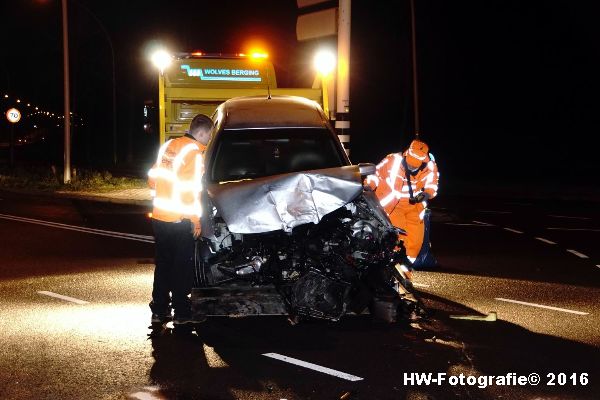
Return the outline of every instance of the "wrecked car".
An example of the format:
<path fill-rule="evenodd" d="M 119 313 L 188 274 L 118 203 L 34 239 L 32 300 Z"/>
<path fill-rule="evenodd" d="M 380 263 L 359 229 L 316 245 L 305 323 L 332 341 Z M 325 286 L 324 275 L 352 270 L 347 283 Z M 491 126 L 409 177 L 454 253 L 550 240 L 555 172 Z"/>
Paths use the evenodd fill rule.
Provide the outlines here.
<path fill-rule="evenodd" d="M 352 165 L 336 135 L 318 104 L 304 98 L 289 96 L 236 97 L 220 105 L 213 116 L 214 133 L 206 151 L 203 200 L 202 239 L 198 242 L 195 264 L 195 286 L 192 292 L 193 314 L 199 319 L 212 315 L 244 316 L 249 315 L 289 315 L 290 321 L 297 322 L 306 317 L 337 321 L 348 312 L 359 314 L 368 309 L 378 317 L 391 322 L 415 311 L 416 303 L 404 264 L 406 256 L 397 235 L 403 233 L 393 226 L 372 191 L 363 185 L 363 179 L 376 171 L 373 164 Z"/>

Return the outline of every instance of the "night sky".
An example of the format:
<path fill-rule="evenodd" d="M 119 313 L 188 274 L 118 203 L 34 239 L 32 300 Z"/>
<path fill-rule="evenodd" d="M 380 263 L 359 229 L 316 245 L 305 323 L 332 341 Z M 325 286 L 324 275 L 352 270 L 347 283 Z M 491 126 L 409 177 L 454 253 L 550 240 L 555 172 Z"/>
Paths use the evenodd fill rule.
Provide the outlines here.
<path fill-rule="evenodd" d="M 415 0 L 417 17 L 417 42 L 422 138 L 429 143 L 444 175 L 454 179 L 489 181 L 583 182 L 597 182 L 598 162 L 591 142 L 598 132 L 598 87 L 600 29 L 598 7 L 587 1 L 474 1 Z M 162 43 L 174 51 L 243 52 L 250 43 L 264 43 L 276 68 L 279 86 L 308 86 L 312 83 L 311 52 L 320 42 L 296 42 L 295 23 L 298 12 L 295 0 L 215 1 L 101 1 L 71 0 L 70 7 L 72 110 L 85 118 L 88 123 L 74 132 L 75 160 L 83 164 L 102 165 L 111 159 L 111 54 L 106 32 L 114 45 L 118 104 L 119 160 L 125 160 L 128 140 L 133 147 L 134 162 L 141 165 L 153 157 L 155 140 L 142 133 L 142 108 L 145 101 L 156 97 L 155 70 L 150 66 L 146 53 L 153 43 Z M 409 1 L 352 1 L 351 111 L 352 127 L 352 156 L 353 162 L 378 162 L 385 154 L 403 149 L 413 137 Z M 0 92 L 22 97 L 57 113 L 62 111 L 62 62 L 60 0 L 0 0 L 0 30 L 5 46 L 0 61 Z"/>

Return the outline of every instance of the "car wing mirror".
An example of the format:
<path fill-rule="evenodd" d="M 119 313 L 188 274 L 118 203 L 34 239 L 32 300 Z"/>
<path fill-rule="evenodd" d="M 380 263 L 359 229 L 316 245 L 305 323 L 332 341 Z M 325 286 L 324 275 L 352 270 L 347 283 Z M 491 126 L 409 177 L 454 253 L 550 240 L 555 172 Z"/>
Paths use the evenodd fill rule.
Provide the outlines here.
<path fill-rule="evenodd" d="M 360 174 L 363 179 L 369 175 L 372 175 L 376 173 L 376 168 L 375 164 L 369 163 L 359 163 L 358 165 Z"/>

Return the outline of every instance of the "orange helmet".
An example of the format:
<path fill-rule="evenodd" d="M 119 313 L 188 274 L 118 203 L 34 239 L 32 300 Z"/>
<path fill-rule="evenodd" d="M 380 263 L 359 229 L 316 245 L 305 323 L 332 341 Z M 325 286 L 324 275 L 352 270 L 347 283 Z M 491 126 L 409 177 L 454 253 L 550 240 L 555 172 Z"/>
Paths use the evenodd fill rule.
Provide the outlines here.
<path fill-rule="evenodd" d="M 408 166 L 415 168 L 420 167 L 423 162 L 429 162 L 429 149 L 427 144 L 421 141 L 417 140 L 413 140 L 408 149 L 404 153 Z"/>

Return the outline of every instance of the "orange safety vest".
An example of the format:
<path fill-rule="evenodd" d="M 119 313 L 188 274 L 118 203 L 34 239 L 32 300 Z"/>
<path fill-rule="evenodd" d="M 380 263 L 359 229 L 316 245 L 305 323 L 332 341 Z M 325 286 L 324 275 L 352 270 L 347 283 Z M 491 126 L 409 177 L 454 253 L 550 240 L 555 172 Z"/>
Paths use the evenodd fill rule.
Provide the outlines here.
<path fill-rule="evenodd" d="M 387 156 L 377 165 L 376 174 L 367 176 L 367 182 L 374 190 L 381 204 L 389 215 L 397 207 L 413 206 L 409 204 L 410 193 L 402 153 L 392 153 Z M 437 196 L 439 174 L 437 166 L 431 154 L 424 160 L 425 166 L 418 171 L 414 176 L 409 174 L 413 195 L 415 196 L 422 191 L 428 193 L 430 198 Z M 425 201 L 422 206 L 426 207 Z"/>
<path fill-rule="evenodd" d="M 206 147 L 199 142 L 187 136 L 183 136 L 166 142 L 160 147 L 155 165 L 148 172 L 148 181 L 153 197 L 153 209 L 152 218 L 167 222 L 177 222 L 183 219 L 189 219 L 195 224 L 199 224 L 202 213 L 201 201 L 202 177 L 204 172 L 203 153 Z"/>

